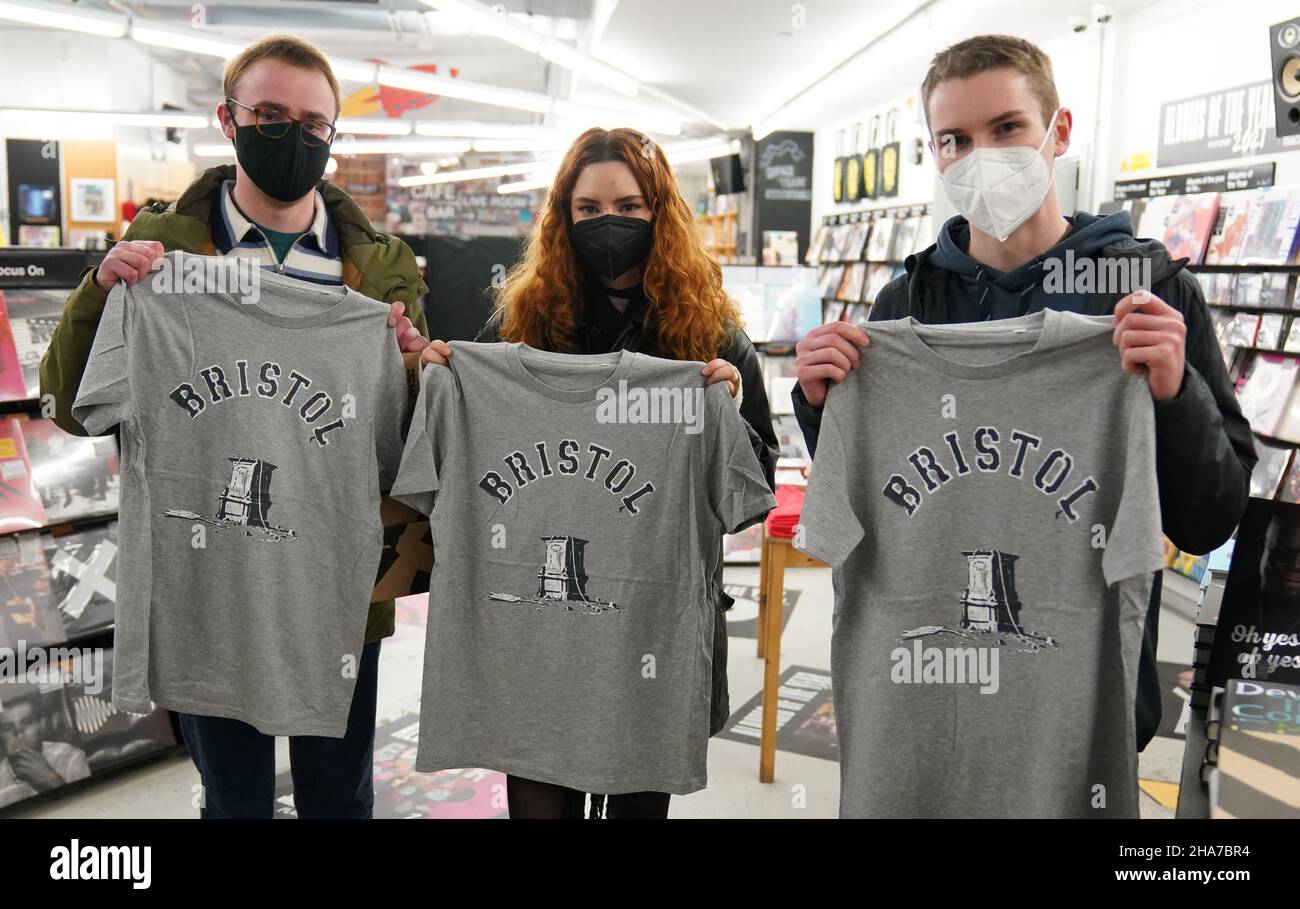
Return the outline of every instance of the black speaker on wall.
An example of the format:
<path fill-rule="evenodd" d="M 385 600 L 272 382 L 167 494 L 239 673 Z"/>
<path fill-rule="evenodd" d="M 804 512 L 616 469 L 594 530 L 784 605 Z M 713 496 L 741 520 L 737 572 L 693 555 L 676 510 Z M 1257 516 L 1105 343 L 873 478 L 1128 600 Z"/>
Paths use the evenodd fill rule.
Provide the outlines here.
<path fill-rule="evenodd" d="M 1276 119 L 1276 133 L 1278 137 L 1300 135 L 1300 16 L 1274 25 L 1270 27 L 1270 46 Z"/>

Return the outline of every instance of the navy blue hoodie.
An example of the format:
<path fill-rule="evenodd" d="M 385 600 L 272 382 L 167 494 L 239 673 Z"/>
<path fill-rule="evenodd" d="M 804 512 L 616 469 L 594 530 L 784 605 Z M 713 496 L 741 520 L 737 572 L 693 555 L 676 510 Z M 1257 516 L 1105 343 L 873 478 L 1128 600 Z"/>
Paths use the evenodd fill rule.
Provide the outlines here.
<path fill-rule="evenodd" d="M 1129 212 L 1121 211 L 1102 216 L 1080 211 L 1067 219 L 1073 228 L 1059 243 L 1041 255 L 1009 272 L 1000 272 L 969 257 L 970 226 L 964 218 L 956 215 L 944 224 L 937 239 L 937 247 L 931 259 L 932 264 L 949 272 L 947 295 L 952 322 L 996 320 L 1026 315 L 1048 308 L 1063 311 L 1084 312 L 1088 295 L 1081 293 L 1045 293 L 1044 288 L 1044 261 L 1050 259 L 1064 259 L 1067 250 L 1073 250 L 1075 261 L 1099 255 L 1103 247 L 1114 242 L 1134 238 Z"/>

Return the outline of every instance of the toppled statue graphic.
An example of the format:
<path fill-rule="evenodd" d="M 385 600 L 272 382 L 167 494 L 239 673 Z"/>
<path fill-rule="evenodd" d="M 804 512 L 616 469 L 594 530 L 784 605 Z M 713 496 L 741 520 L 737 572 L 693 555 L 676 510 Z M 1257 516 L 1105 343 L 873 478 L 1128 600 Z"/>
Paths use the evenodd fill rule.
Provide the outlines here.
<path fill-rule="evenodd" d="M 584 556 L 587 540 L 567 535 L 556 535 L 539 538 L 546 544 L 544 564 L 538 573 L 538 588 L 536 594 L 527 596 L 493 592 L 487 599 L 501 602 L 534 604 L 538 611 L 551 610 L 597 615 L 620 612 L 620 607 L 613 602 L 589 596 L 586 591 L 588 576 L 585 571 Z"/>
<path fill-rule="evenodd" d="M 296 531 L 271 524 L 268 517 L 272 502 L 270 494 L 271 477 L 277 466 L 261 459 L 229 457 L 232 466 L 229 480 L 219 496 L 217 513 L 212 517 L 181 509 L 167 509 L 162 515 L 207 524 L 220 530 L 240 528 L 245 536 L 264 542 L 293 541 L 299 539 Z"/>
<path fill-rule="evenodd" d="M 997 645 L 1009 644 L 1024 652 L 1037 652 L 1041 650 L 1059 650 L 1061 645 L 1050 636 L 1026 630 L 1021 623 L 1021 603 L 1015 588 L 1015 566 L 1018 556 L 991 549 L 977 549 L 961 552 L 968 559 L 968 584 L 961 598 L 962 615 L 959 624 L 946 626 L 928 625 L 902 632 L 902 640 L 937 634 L 951 634 L 970 639 L 992 638 Z"/>

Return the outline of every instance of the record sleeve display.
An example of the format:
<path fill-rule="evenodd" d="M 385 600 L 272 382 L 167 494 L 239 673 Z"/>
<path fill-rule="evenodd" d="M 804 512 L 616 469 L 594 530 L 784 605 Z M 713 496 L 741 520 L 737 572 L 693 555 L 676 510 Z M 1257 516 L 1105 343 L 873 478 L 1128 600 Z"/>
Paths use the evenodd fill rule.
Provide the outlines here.
<path fill-rule="evenodd" d="M 1133 226 L 1135 234 L 1140 237 L 1149 237 L 1163 240 L 1166 230 L 1166 220 L 1173 211 L 1179 200 L 1180 196 L 1170 195 L 1153 197 L 1148 200 L 1139 220 L 1135 220 Z"/>
<path fill-rule="evenodd" d="M 869 268 L 863 301 L 874 305 L 880 293 L 893 277 L 895 271 L 889 264 L 871 264 Z"/>
<path fill-rule="evenodd" d="M 1277 350 L 1281 344 L 1286 317 L 1279 314 L 1265 314 L 1260 317 L 1260 322 L 1256 337 L 1255 347 L 1264 350 Z"/>
<path fill-rule="evenodd" d="M 1296 581 L 1293 567 L 1295 546 L 1300 540 L 1300 505 L 1252 498 L 1239 526 L 1213 644 L 1208 675 L 1210 684 L 1223 687 L 1231 678 L 1287 684 L 1300 684 L 1300 585 Z"/>
<path fill-rule="evenodd" d="M 1164 215 L 1162 233 L 1151 235 L 1161 237 L 1172 258 L 1188 258 L 1191 264 L 1200 264 L 1203 260 L 1206 248 L 1219 208 L 1219 193 L 1207 193 L 1172 197 L 1176 201 Z"/>
<path fill-rule="evenodd" d="M 919 220 L 912 251 L 914 253 L 920 252 L 936 241 L 933 225 L 933 217 L 929 214 L 924 214 Z"/>
<path fill-rule="evenodd" d="M 1238 306 L 1252 306 L 1259 305 L 1259 301 L 1263 284 L 1262 275 L 1255 273 L 1237 275 L 1231 302 Z"/>
<path fill-rule="evenodd" d="M 872 222 L 871 234 L 866 249 L 866 259 L 871 262 L 886 262 L 889 258 L 890 250 L 896 221 L 892 218 L 886 217 L 877 219 Z"/>
<path fill-rule="evenodd" d="M 1297 222 L 1300 217 L 1300 192 L 1290 187 L 1272 187 L 1259 190 L 1251 205 L 1246 236 L 1242 244 L 1238 261 L 1243 265 L 1264 264 L 1282 264 L 1290 261 L 1294 254 Z"/>
<path fill-rule="evenodd" d="M 908 217 L 898 221 L 888 256 L 888 262 L 902 262 L 906 257 L 914 252 L 917 242 L 918 232 L 921 226 L 921 217 Z"/>
<path fill-rule="evenodd" d="M 836 259 L 838 254 L 836 228 L 830 226 L 822 238 L 818 253 L 818 263 L 823 264 Z"/>
<path fill-rule="evenodd" d="M 1214 228 L 1210 236 L 1204 262 L 1210 265 L 1224 265 L 1237 264 L 1245 241 L 1250 219 L 1250 212 L 1253 193 L 1246 191 L 1221 193 L 1219 209 Z"/>
<path fill-rule="evenodd" d="M 818 287 L 819 296 L 825 299 L 834 299 L 845 269 L 844 265 L 833 265 L 826 268 Z"/>
<path fill-rule="evenodd" d="M 55 604 L 49 570 L 39 533 L 27 532 L 0 536 L 0 645 L 12 651 L 59 644 L 68 639 Z"/>
<path fill-rule="evenodd" d="M 42 538 L 50 575 L 54 601 L 69 639 L 104 630 L 113 625 L 116 593 L 117 543 L 117 520 L 103 524 L 83 525 L 69 532 L 58 534 L 44 533 Z"/>
<path fill-rule="evenodd" d="M 1256 439 L 1256 451 L 1259 459 L 1251 476 L 1250 493 L 1251 498 L 1273 499 L 1277 493 L 1282 479 L 1289 468 L 1293 449 L 1288 446 L 1271 443 Z"/>
<path fill-rule="evenodd" d="M 1252 370 L 1237 393 L 1241 410 L 1255 432 L 1267 435 L 1273 434 L 1283 413 L 1295 381 L 1300 361 L 1295 357 L 1270 354 L 1261 354 L 1256 357 Z"/>
<path fill-rule="evenodd" d="M 69 682 L 64 687 L 73 723 L 84 744 L 91 771 L 95 773 L 177 744 L 167 712 L 159 708 L 148 714 L 134 714 L 119 710 L 112 705 L 109 696 L 113 675 L 115 649 L 109 647 L 104 649 L 104 677 L 102 685 Z"/>
<path fill-rule="evenodd" d="M 1212 291 L 1208 299 L 1212 302 L 1223 304 L 1232 303 L 1235 293 L 1236 274 L 1229 272 L 1220 272 L 1209 276 L 1212 280 Z"/>
<path fill-rule="evenodd" d="M 3 294 L 0 292 L 0 401 L 22 400 L 26 398 L 26 381 L 19 359 L 13 325 L 7 314 Z"/>
<path fill-rule="evenodd" d="M 1218 746 L 1218 762 L 1212 789 L 1211 817 L 1217 819 L 1300 819 L 1300 686 L 1241 679 L 1228 679 L 1223 697 Z"/>
<path fill-rule="evenodd" d="M 835 253 L 833 257 L 834 261 L 842 262 L 848 259 L 850 250 L 856 241 L 856 229 L 858 225 L 852 224 L 843 224 L 836 227 L 834 234 Z"/>
<path fill-rule="evenodd" d="M 1237 347 L 1253 347 L 1260 319 L 1259 314 L 1243 313 L 1236 313 L 1228 329 L 1227 341 L 1230 346 Z"/>
<path fill-rule="evenodd" d="M 12 685 L 5 685 L 0 706 L 0 734 L 4 747 L 0 761 L 0 808 L 12 805 L 177 744 L 169 717 L 162 709 L 143 716 L 121 712 L 110 703 L 114 649 L 106 646 L 95 651 L 103 656 L 102 671 L 83 662 L 75 668 L 67 659 L 52 660 L 41 673 L 26 674 Z M 23 751 L 32 756 L 21 762 L 12 758 Z M 39 774 L 30 769 L 36 763 L 43 772 Z"/>
<path fill-rule="evenodd" d="M 836 296 L 837 301 L 858 302 L 861 298 L 867 266 L 864 262 L 855 262 L 847 265 Z"/>
<path fill-rule="evenodd" d="M 855 262 L 861 260 L 871 226 L 866 222 L 858 222 L 849 225 L 846 242 L 842 259 L 847 262 Z"/>
<path fill-rule="evenodd" d="M 22 425 L 30 468 L 49 524 L 91 516 L 114 514 L 118 511 L 120 479 L 116 443 L 114 436 L 84 437 L 71 435 L 46 419 L 31 419 Z"/>
<path fill-rule="evenodd" d="M 870 305 L 865 303 L 851 303 L 846 306 L 841 317 L 844 321 L 854 325 L 858 325 L 867 321 L 870 310 Z"/>
<path fill-rule="evenodd" d="M 808 265 L 814 266 L 819 264 L 822 249 L 830 230 L 829 225 L 821 225 L 817 230 L 812 240 L 809 245 L 805 260 Z"/>
<path fill-rule="evenodd" d="M 1266 308 L 1286 309 L 1291 306 L 1291 286 L 1292 276 L 1279 272 L 1262 274 L 1259 290 L 1258 306 Z"/>
<path fill-rule="evenodd" d="M 7 318 L 9 329 L 0 326 L 0 336 L 10 339 L 23 377 L 24 388 L 22 394 L 10 395 L 8 383 L 0 381 L 0 400 L 35 399 L 39 396 L 39 364 L 47 349 L 54 329 L 57 325 L 67 296 L 64 291 L 42 290 L 2 290 L 0 294 L 0 322 Z M 0 352 L 0 362 L 4 362 L 4 355 Z"/>
<path fill-rule="evenodd" d="M 21 530 L 32 530 L 43 526 L 46 522 L 45 512 L 32 477 L 22 429 L 23 420 L 15 417 L 0 418 L 0 534 Z"/>

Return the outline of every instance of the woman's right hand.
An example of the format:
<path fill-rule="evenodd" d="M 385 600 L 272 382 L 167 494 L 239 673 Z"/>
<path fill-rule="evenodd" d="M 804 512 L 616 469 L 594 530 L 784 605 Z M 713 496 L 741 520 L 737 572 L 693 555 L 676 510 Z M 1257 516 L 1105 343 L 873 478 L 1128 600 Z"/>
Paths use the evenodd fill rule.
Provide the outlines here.
<path fill-rule="evenodd" d="M 441 340 L 432 340 L 424 349 L 421 356 L 421 368 L 429 364 L 448 365 L 448 360 L 452 352 L 448 343 Z"/>
<path fill-rule="evenodd" d="M 124 240 L 116 243 L 108 252 L 95 273 L 95 283 L 105 294 L 109 293 L 116 282 L 121 279 L 129 287 L 137 283 L 156 268 L 165 251 L 162 243 L 152 240 Z"/>
<path fill-rule="evenodd" d="M 796 375 L 805 399 L 813 407 L 823 406 L 831 382 L 840 383 L 850 370 L 860 365 L 860 349 L 870 345 L 869 338 L 863 330 L 845 321 L 833 321 L 813 329 L 796 347 Z"/>

